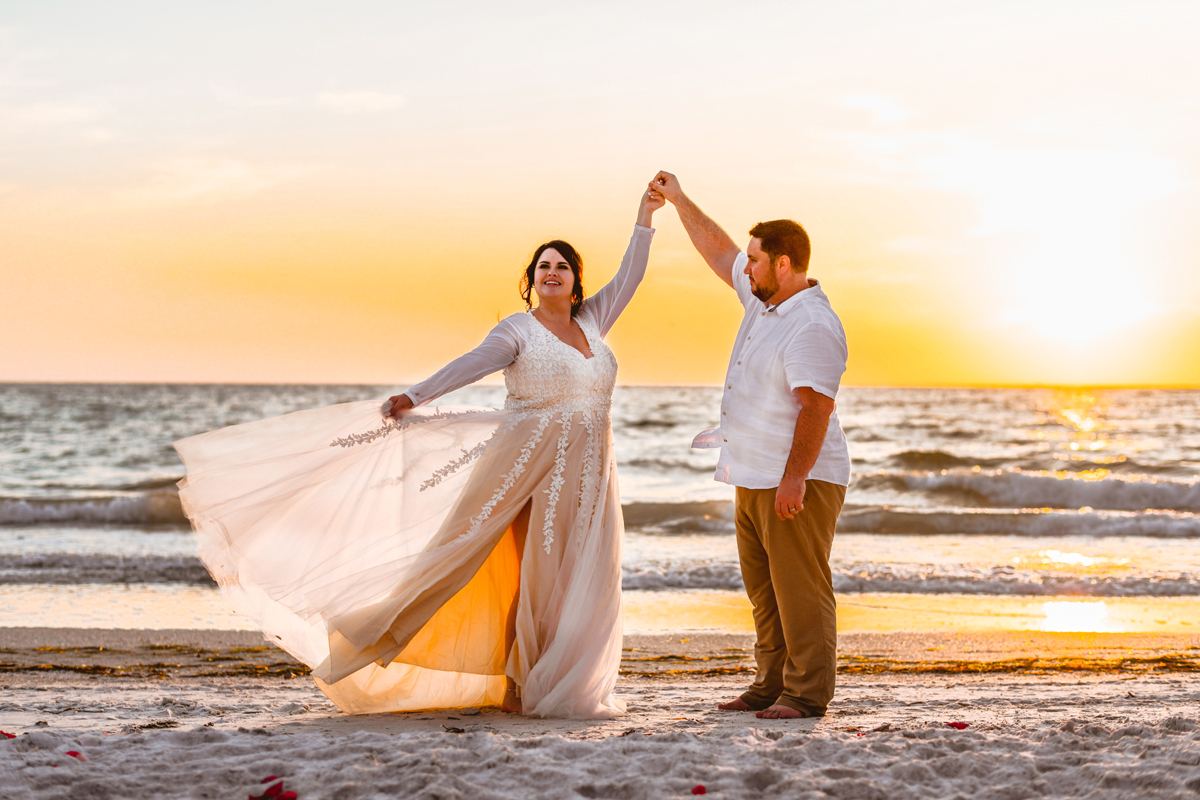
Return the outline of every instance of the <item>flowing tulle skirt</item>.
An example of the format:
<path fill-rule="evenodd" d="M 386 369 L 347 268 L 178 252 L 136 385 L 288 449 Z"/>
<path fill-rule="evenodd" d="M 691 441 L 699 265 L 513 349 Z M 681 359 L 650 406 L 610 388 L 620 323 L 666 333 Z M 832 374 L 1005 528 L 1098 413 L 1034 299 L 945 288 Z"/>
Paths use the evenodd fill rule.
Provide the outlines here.
<path fill-rule="evenodd" d="M 612 695 L 621 653 L 620 582 L 621 517 L 608 412 L 571 410 L 520 412 L 471 409 L 417 409 L 398 423 L 383 422 L 377 401 L 310 410 L 210 432 L 175 443 L 188 471 L 179 493 L 199 539 L 200 556 L 237 610 L 255 619 L 269 638 L 312 668 L 318 686 L 345 712 L 358 713 L 499 705 L 507 687 L 516 687 L 523 713 L 541 716 L 611 717 L 625 709 Z"/>

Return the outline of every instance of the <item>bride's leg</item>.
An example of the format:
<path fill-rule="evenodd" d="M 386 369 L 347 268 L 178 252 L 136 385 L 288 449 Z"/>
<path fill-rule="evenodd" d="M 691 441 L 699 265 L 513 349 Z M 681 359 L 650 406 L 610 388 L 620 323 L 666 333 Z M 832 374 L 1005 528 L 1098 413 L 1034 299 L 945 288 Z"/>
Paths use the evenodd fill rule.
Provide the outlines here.
<path fill-rule="evenodd" d="M 512 523 L 511 527 L 519 560 L 523 557 L 528 530 L 532 505 L 532 501 L 525 504 Z M 506 677 L 506 689 L 504 698 L 501 705 L 503 711 L 519 714 L 522 710 L 519 688 L 511 677 Z M 510 610 L 506 624 L 505 637 L 505 653 L 511 653 L 516 637 L 516 618 L 518 603 L 514 603 Z"/>

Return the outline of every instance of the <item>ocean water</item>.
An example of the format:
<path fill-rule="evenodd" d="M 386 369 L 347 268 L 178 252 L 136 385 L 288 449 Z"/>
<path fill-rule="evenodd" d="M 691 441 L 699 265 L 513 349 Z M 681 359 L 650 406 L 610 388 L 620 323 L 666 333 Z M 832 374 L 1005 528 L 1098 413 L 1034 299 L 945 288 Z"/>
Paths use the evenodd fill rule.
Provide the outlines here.
<path fill-rule="evenodd" d="M 846 388 L 839 397 L 839 412 L 850 443 L 854 472 L 831 558 L 835 587 L 840 593 L 1057 597 L 1200 597 L 1200 391 L 1152 390 L 1098 391 Z M 3 600 L 20 594 L 22 612 L 72 597 L 104 595 L 105 587 L 176 587 L 181 598 L 212 589 L 173 488 L 183 473 L 171 441 L 214 428 L 316 406 L 387 396 L 395 387 L 352 386 L 0 385 L 0 624 L 37 624 L 36 619 L 13 621 L 17 606 Z M 730 488 L 711 479 L 717 452 L 690 450 L 691 436 L 717 422 L 719 388 L 619 387 L 614 398 L 614 431 L 626 525 L 624 587 L 632 592 L 740 590 Z M 495 406 L 504 398 L 501 387 L 470 387 L 446 398 L 447 403 Z"/>

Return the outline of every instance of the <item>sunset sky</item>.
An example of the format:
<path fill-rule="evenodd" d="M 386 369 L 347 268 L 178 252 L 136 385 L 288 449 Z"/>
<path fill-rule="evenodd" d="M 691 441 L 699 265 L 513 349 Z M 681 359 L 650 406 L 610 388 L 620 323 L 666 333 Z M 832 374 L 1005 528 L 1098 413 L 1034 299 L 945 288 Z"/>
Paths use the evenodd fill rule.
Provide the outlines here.
<path fill-rule="evenodd" d="M 524 309 L 515 285 L 535 244 L 564 237 L 583 251 L 593 291 L 612 275 L 628 240 L 641 190 L 660 167 L 677 173 L 686 191 L 742 244 L 756 221 L 789 216 L 805 224 L 815 242 L 811 276 L 820 279 L 851 338 L 847 385 L 1200 384 L 1200 2 L 719 2 L 639 3 L 26 2 L 0 4 L 0 381 L 350 382 L 406 385 L 478 343 L 499 317 Z M 721 379 L 740 313 L 732 292 L 706 270 L 669 207 L 659 212 L 647 281 L 610 337 L 625 383 L 715 383 Z"/>

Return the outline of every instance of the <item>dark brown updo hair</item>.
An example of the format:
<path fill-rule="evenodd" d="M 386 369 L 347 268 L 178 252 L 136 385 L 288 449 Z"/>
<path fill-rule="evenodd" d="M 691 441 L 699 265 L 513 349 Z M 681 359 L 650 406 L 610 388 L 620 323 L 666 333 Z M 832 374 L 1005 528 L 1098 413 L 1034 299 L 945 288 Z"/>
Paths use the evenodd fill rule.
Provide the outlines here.
<path fill-rule="evenodd" d="M 520 281 L 520 293 L 528 309 L 532 308 L 532 298 L 535 270 L 543 252 L 548 249 L 554 249 L 561 255 L 571 268 L 574 278 L 571 299 L 571 315 L 573 319 L 583 306 L 584 298 L 582 275 L 583 265 L 581 256 L 570 244 L 562 240 L 552 240 L 538 246 Z"/>

